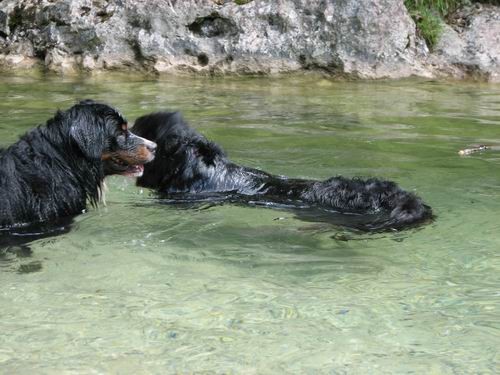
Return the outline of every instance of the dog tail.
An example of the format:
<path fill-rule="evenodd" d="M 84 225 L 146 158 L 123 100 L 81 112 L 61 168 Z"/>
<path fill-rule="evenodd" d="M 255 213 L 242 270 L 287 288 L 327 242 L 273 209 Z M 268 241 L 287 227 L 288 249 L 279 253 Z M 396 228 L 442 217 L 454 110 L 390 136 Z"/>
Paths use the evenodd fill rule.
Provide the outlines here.
<path fill-rule="evenodd" d="M 396 183 L 373 178 L 365 180 L 356 178 L 350 179 L 342 177 L 334 177 L 327 180 L 317 182 L 311 186 L 303 197 L 306 201 L 337 210 L 359 214 L 359 221 L 356 226 L 363 230 L 373 231 L 399 229 L 418 224 L 432 218 L 432 211 L 430 207 L 424 204 L 422 200 L 414 194 L 401 189 Z"/>
<path fill-rule="evenodd" d="M 378 223 L 375 222 L 374 229 L 382 229 L 386 228 L 401 229 L 409 226 L 418 224 L 431 219 L 433 216 L 431 207 L 423 203 L 423 202 L 420 198 L 413 194 L 400 189 L 400 190 L 391 200 L 391 205 L 389 206 L 390 214 L 389 218 Z"/>
<path fill-rule="evenodd" d="M 391 181 L 383 181 L 376 179 L 370 179 L 365 182 L 366 193 L 372 198 L 372 204 L 374 209 L 379 211 L 379 217 L 372 222 L 366 224 L 367 229 L 372 231 L 387 230 L 399 230 L 425 222 L 433 217 L 431 207 L 427 205 L 416 195 L 410 192 L 404 190 L 395 183 Z"/>

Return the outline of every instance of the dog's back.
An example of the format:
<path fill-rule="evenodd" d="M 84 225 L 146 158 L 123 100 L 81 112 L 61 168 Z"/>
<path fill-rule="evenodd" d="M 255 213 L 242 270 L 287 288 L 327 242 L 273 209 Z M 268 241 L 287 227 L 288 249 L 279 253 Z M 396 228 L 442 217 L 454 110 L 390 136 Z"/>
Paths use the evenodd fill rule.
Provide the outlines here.
<path fill-rule="evenodd" d="M 47 135 L 39 127 L 21 137 L 19 141 L 0 153 L 0 189 L 2 193 L 0 199 L 0 227 L 25 224 L 38 221 L 51 220 L 71 212 L 81 212 L 85 207 L 86 194 L 72 172 L 72 167 L 66 160 L 65 154 L 47 141 Z"/>

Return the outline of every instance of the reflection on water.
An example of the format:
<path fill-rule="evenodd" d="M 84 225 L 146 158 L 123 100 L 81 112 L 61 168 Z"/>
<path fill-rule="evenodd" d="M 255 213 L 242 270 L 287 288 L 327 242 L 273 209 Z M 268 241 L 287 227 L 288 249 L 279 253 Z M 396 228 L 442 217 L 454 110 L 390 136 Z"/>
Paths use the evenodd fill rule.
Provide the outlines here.
<path fill-rule="evenodd" d="M 174 78 L 164 81 L 147 81 L 128 77 L 108 76 L 85 80 L 15 77 L 3 77 L 0 86 L 0 143 L 13 143 L 20 133 L 49 118 L 57 107 L 67 108 L 78 99 L 95 98 L 117 106 L 130 120 L 157 109 L 182 110 L 194 127 L 223 146 L 235 162 L 294 177 L 323 179 L 333 175 L 381 177 L 397 181 L 405 188 L 421 195 L 433 208 L 438 220 L 426 226 L 398 233 L 360 234 L 324 223 L 301 220 L 293 211 L 225 204 L 173 205 L 157 201 L 148 191 L 133 187 L 133 181 L 118 177 L 109 179 L 108 205 L 76 217 L 70 231 L 24 244 L 3 245 L 0 261 L 2 319 L 0 323 L 0 367 L 4 373 L 187 373 L 191 372 L 244 373 L 497 373 L 500 322 L 498 310 L 499 261 L 500 155 L 493 152 L 458 158 L 456 151 L 470 144 L 500 142 L 500 87 L 490 85 L 452 84 L 418 81 L 390 82 L 332 82 L 315 77 L 276 79 L 200 79 Z"/>

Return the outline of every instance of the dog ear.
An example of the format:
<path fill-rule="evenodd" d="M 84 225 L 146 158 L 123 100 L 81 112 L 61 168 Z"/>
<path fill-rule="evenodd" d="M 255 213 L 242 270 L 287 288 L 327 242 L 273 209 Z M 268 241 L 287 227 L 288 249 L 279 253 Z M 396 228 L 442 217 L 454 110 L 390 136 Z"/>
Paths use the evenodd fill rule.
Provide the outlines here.
<path fill-rule="evenodd" d="M 215 165 L 215 160 L 218 156 L 222 158 L 226 156 L 224 152 L 220 146 L 213 142 L 208 141 L 204 137 L 193 144 L 194 146 L 206 165 Z"/>
<path fill-rule="evenodd" d="M 83 116 L 73 120 L 70 129 L 70 136 L 87 159 L 101 159 L 105 146 L 105 134 L 99 125 L 94 122 L 92 118 L 87 118 Z"/>

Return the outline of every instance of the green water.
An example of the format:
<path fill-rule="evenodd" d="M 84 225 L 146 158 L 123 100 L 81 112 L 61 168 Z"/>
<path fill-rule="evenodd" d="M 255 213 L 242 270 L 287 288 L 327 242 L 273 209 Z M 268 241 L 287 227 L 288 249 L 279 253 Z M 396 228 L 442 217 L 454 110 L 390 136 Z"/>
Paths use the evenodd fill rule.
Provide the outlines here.
<path fill-rule="evenodd" d="M 489 374 L 498 373 L 500 338 L 499 267 L 500 229 L 500 153 L 485 153 L 463 158 L 456 151 L 472 143 L 500 143 L 500 86 L 416 81 L 392 82 L 330 82 L 317 77 L 272 79 L 208 79 L 174 78 L 157 82 L 124 76 L 106 76 L 84 80 L 1 76 L 0 81 L 0 144 L 14 143 L 18 135 L 50 117 L 57 108 L 68 108 L 76 99 L 93 98 L 116 105 L 131 122 L 141 114 L 163 109 L 181 110 L 193 126 L 224 147 L 234 161 L 274 173 L 307 178 L 324 178 L 334 175 L 383 177 L 398 181 L 404 188 L 417 192 L 433 208 L 438 220 L 426 227 L 399 233 L 360 235 L 324 224 L 300 221 L 290 212 L 254 207 L 204 205 L 193 209 L 158 204 L 148 191 L 134 187 L 133 181 L 118 177 L 108 180 L 107 206 L 79 216 L 70 234 L 34 242 L 32 257 L 9 256 L 0 262 L 0 372 L 7 374 L 96 373 L 143 374 L 188 373 L 305 374 Z"/>

